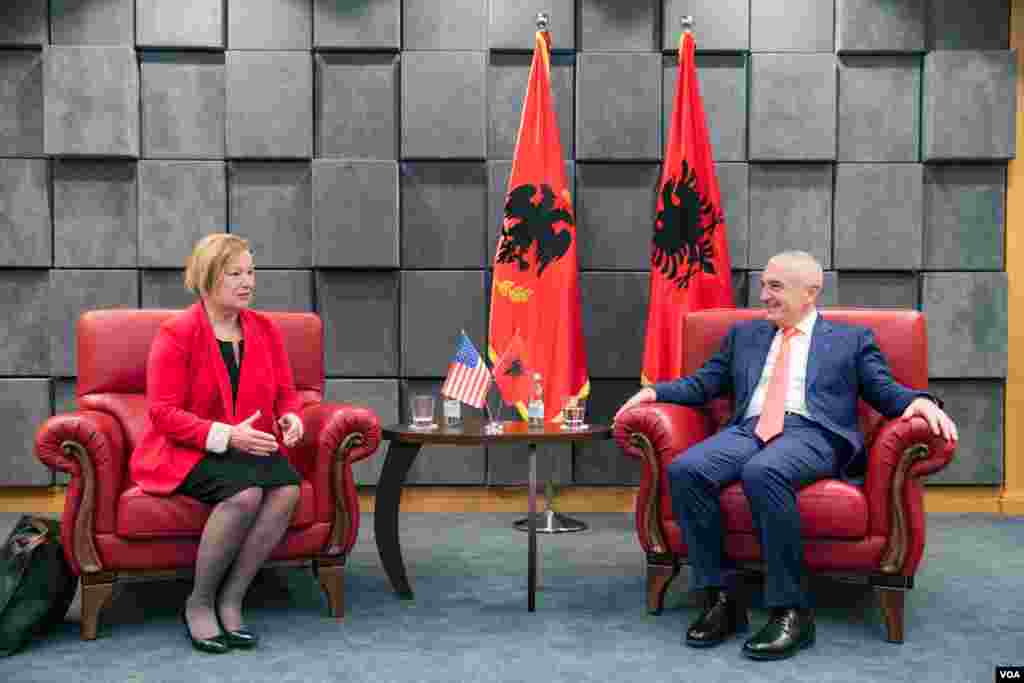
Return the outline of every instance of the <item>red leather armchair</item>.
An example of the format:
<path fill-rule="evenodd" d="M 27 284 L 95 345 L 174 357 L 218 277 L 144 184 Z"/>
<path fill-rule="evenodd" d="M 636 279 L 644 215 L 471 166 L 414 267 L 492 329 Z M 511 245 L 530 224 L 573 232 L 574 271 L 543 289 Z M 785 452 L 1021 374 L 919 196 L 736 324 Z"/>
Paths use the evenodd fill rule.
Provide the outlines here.
<path fill-rule="evenodd" d="M 922 478 L 945 467 L 953 457 L 954 445 L 934 436 L 923 418 L 886 420 L 861 400 L 859 408 L 861 430 L 865 434 L 868 463 L 862 487 L 833 478 L 815 482 L 798 492 L 806 566 L 810 572 L 854 575 L 874 586 L 885 620 L 887 641 L 902 642 L 904 593 L 913 586 L 913 578 L 922 557 L 925 539 Z M 636 525 L 639 542 L 647 556 L 647 604 L 652 614 L 661 612 L 667 587 L 686 561 L 687 550 L 680 527 L 673 516 L 666 472 L 667 465 L 684 450 L 714 433 L 732 415 L 732 400 L 726 396 L 698 409 L 662 403 L 643 404 L 625 412 L 615 425 L 614 437 L 626 455 L 642 461 L 642 479 L 636 501 Z M 913 388 L 927 388 L 927 341 L 924 316 L 916 311 L 841 309 L 821 310 L 826 319 L 870 327 L 898 382 Z M 736 322 L 763 317 L 763 310 L 732 309 L 689 313 L 683 321 L 683 374 L 690 374 L 716 351 L 729 328 Z M 745 496 L 738 482 L 724 488 L 720 497 L 726 533 L 724 548 L 728 556 L 742 566 L 758 565 L 761 551 Z"/>
<path fill-rule="evenodd" d="M 70 474 L 62 522 L 62 542 L 67 559 L 82 581 L 82 639 L 96 639 L 99 614 L 118 580 L 131 577 L 171 577 L 193 568 L 200 534 L 210 507 L 184 496 L 150 496 L 129 480 L 128 460 L 143 432 L 146 418 L 145 380 L 148 351 L 160 324 L 177 310 L 104 310 L 84 313 L 78 321 L 78 411 L 49 418 L 38 430 L 35 443 L 37 457 L 49 467 Z M 322 403 L 324 380 L 321 320 L 314 314 L 271 313 L 283 334 L 298 391 L 303 398 L 302 418 L 306 429 L 303 442 L 291 452 L 291 461 L 302 477 L 299 501 L 287 532 L 270 559 L 277 564 L 311 565 L 326 595 L 331 615 L 341 619 L 344 612 L 344 564 L 357 537 L 360 515 L 350 464 L 375 453 L 382 436 L 378 417 L 366 408 Z"/>

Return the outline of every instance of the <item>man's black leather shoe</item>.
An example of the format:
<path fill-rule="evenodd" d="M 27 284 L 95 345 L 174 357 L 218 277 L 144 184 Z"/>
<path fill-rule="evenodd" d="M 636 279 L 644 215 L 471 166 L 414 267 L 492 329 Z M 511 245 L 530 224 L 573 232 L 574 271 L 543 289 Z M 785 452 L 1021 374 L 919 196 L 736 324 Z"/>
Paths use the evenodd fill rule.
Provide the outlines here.
<path fill-rule="evenodd" d="M 745 643 L 742 650 L 745 655 L 753 659 L 766 660 L 784 659 L 793 656 L 801 649 L 809 647 L 815 643 L 815 627 L 813 614 L 810 609 L 774 608 L 766 625 Z"/>
<path fill-rule="evenodd" d="M 711 588 L 705 592 L 705 608 L 698 618 L 687 630 L 685 640 L 686 644 L 693 647 L 710 647 L 719 644 L 739 631 L 744 631 L 748 628 L 747 611 L 725 589 Z"/>

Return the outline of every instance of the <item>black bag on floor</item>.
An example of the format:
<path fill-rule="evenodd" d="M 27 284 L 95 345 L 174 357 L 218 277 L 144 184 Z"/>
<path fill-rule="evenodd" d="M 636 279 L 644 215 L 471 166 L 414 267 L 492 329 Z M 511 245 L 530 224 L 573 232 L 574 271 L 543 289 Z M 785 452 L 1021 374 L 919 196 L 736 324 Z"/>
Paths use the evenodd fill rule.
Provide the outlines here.
<path fill-rule="evenodd" d="M 0 549 L 0 656 L 8 656 L 18 651 L 34 636 L 42 634 L 62 621 L 73 599 L 77 586 L 77 580 L 66 560 L 60 542 L 60 527 L 58 521 L 24 514 Z"/>

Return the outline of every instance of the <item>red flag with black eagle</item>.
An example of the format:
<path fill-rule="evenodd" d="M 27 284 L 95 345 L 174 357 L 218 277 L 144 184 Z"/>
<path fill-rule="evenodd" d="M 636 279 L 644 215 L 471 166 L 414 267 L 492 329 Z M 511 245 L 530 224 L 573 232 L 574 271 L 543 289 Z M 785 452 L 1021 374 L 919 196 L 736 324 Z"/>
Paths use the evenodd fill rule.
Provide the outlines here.
<path fill-rule="evenodd" d="M 521 363 L 542 376 L 546 420 L 558 420 L 565 397 L 587 397 L 590 389 L 580 309 L 575 218 L 566 178 L 558 127 L 551 94 L 550 73 L 550 37 L 547 31 L 536 32 L 535 45 L 504 210 L 503 224 L 494 261 L 488 351 L 492 363 L 504 354 L 518 331 L 522 341 Z M 526 402 L 516 401 L 520 414 L 526 418 Z"/>
<path fill-rule="evenodd" d="M 677 85 L 657 202 L 651 249 L 650 294 L 641 380 L 644 385 L 676 379 L 682 375 L 682 318 L 687 311 L 734 306 L 726 227 L 695 65 L 695 42 L 691 32 L 685 31 L 680 40 Z"/>

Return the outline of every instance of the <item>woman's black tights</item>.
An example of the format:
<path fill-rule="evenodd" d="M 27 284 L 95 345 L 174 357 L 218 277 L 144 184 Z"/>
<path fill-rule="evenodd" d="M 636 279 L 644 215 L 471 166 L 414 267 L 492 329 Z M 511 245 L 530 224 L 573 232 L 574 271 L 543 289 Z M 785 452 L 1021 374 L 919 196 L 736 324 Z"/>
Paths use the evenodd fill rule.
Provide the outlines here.
<path fill-rule="evenodd" d="M 193 590 L 186 602 L 186 616 L 193 636 L 197 638 L 211 638 L 220 632 L 217 615 L 219 593 L 220 613 L 225 629 L 234 630 L 242 626 L 241 613 L 242 599 L 256 573 L 282 537 L 298 498 L 299 486 L 283 486 L 266 490 L 256 487 L 248 488 L 215 505 L 203 529 L 197 556 Z"/>

